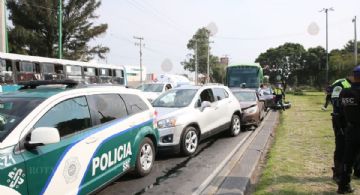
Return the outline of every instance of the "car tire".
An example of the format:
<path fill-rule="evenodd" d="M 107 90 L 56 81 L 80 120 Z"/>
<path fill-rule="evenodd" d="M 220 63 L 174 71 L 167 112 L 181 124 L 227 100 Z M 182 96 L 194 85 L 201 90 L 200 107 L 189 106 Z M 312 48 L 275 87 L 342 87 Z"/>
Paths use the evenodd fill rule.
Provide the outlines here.
<path fill-rule="evenodd" d="M 154 145 L 151 139 L 145 137 L 142 141 L 139 147 L 137 156 L 136 161 L 135 171 L 134 171 L 137 176 L 142 177 L 143 177 L 149 174 L 151 171 L 154 164 L 155 156 L 155 150 Z"/>
<path fill-rule="evenodd" d="M 232 117 L 231 121 L 231 125 L 229 131 L 230 129 L 230 136 L 234 137 L 239 135 L 241 131 L 241 121 L 239 116 L 235 114 Z"/>
<path fill-rule="evenodd" d="M 189 156 L 195 153 L 198 147 L 199 142 L 199 138 L 197 129 L 194 127 L 191 126 L 187 127 L 183 133 L 183 135 L 181 141 L 181 151 L 184 156 Z"/>

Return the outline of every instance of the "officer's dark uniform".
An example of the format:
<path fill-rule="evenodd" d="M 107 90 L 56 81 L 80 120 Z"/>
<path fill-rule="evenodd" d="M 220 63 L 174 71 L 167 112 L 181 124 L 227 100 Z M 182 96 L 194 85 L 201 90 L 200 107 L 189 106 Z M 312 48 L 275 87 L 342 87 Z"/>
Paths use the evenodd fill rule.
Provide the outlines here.
<path fill-rule="evenodd" d="M 274 90 L 274 93 L 273 93 L 275 96 L 275 104 L 278 104 L 279 103 L 282 109 L 285 110 L 285 108 L 282 101 L 283 97 L 285 97 L 285 93 L 284 92 L 280 87 L 276 87 Z"/>
<path fill-rule="evenodd" d="M 360 150 L 360 122 L 359 118 L 360 110 L 360 82 L 353 82 L 351 88 L 343 89 L 340 94 L 340 117 L 344 117 L 346 119 L 347 125 L 345 133 L 345 142 L 344 165 L 343 173 L 339 184 L 338 193 L 344 194 L 353 192 L 353 191 L 350 185 L 352 171 L 357 155 Z M 357 66 L 354 70 L 355 81 L 358 81 L 360 78 L 360 66 Z"/>
<path fill-rule="evenodd" d="M 340 116 L 340 107 L 339 96 L 342 90 L 345 89 L 350 88 L 351 86 L 350 82 L 346 79 L 337 79 L 331 86 L 331 101 L 333 106 L 332 121 L 333 128 L 335 137 L 335 143 L 334 160 L 333 175 L 333 179 L 338 182 L 340 178 L 341 173 L 343 169 L 343 159 L 345 147 L 345 139 L 344 130 L 347 124 L 346 123 L 344 116 Z"/>

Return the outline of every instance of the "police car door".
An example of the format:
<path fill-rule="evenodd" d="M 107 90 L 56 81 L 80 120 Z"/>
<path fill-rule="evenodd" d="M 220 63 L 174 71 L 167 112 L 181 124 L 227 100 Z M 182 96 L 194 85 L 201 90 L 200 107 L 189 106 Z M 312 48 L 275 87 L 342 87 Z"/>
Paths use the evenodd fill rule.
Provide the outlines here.
<path fill-rule="evenodd" d="M 99 125 L 98 131 L 91 136 L 94 140 L 89 143 L 87 148 L 83 148 L 86 150 L 92 149 L 93 151 L 92 156 L 87 166 L 87 170 L 82 179 L 78 194 L 87 194 L 104 185 L 116 177 L 130 169 L 131 161 L 135 155 L 133 150 L 134 144 L 133 138 L 134 136 L 134 131 L 133 122 L 128 116 L 126 106 L 119 94 L 99 94 L 88 96 L 88 100 L 91 114 L 95 119 L 95 123 Z"/>
<path fill-rule="evenodd" d="M 86 167 L 79 153 L 72 153 L 73 149 L 77 149 L 77 144 L 81 142 L 80 140 L 84 138 L 84 134 L 78 132 L 91 128 L 92 126 L 88 105 L 85 96 L 80 96 L 82 97 L 71 98 L 58 103 L 52 107 L 48 109 L 46 113 L 38 120 L 34 124 L 33 129 L 44 127 L 48 127 L 57 128 L 60 134 L 61 138 L 60 142 L 36 147 L 37 148 L 25 148 L 21 153 L 25 161 L 26 169 L 26 174 L 29 194 L 47 194 L 52 192 L 59 193 L 67 193 L 74 192 L 71 184 L 75 184 L 82 176 L 81 171 Z M 31 134 L 28 134 L 26 139 L 29 139 Z"/>

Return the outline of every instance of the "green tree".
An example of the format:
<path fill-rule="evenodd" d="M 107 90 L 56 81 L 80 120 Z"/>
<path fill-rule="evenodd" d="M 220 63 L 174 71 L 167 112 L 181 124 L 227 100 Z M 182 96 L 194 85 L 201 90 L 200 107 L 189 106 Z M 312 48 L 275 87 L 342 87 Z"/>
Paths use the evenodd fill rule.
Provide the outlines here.
<path fill-rule="evenodd" d="M 10 12 L 9 18 L 12 22 L 13 27 L 10 28 L 9 39 L 10 51 L 16 53 L 49 57 L 57 57 L 58 47 L 58 0 L 8 0 L 7 5 Z M 108 26 L 105 24 L 94 25 L 93 20 L 99 17 L 93 12 L 101 5 L 100 0 L 64 0 L 62 3 L 63 11 L 62 20 L 63 32 L 62 30 L 63 53 L 65 59 L 80 60 L 88 61 L 96 55 L 102 59 L 109 50 L 109 48 L 99 45 L 92 47 L 89 45 L 89 41 L 106 32 Z"/>
<path fill-rule="evenodd" d="M 270 48 L 265 52 L 260 54 L 258 58 L 254 61 L 261 64 L 265 71 L 265 74 L 270 76 L 270 82 L 276 82 L 275 78 L 277 75 L 281 75 L 281 81 L 286 89 L 287 83 L 293 84 L 297 82 L 298 71 L 304 68 L 305 63 L 304 59 L 306 52 L 304 48 L 301 44 L 291 43 L 286 43 L 275 48 Z"/>
<path fill-rule="evenodd" d="M 299 77 L 300 83 L 304 85 L 308 85 L 316 87 L 320 89 L 323 87 L 325 81 L 326 59 L 326 51 L 323 47 L 319 46 L 318 47 L 310 48 L 307 51 L 307 52 L 304 57 L 305 63 L 304 69 L 298 71 L 299 75 L 303 76 Z"/>
<path fill-rule="evenodd" d="M 208 36 L 209 32 L 206 28 L 202 28 L 197 31 L 189 41 L 187 45 L 188 50 L 193 50 L 194 52 L 189 60 L 186 60 L 180 63 L 183 65 L 184 69 L 193 72 L 195 71 L 195 59 L 196 43 L 197 41 L 197 46 L 198 68 L 198 73 L 201 74 L 199 73 L 206 75 L 207 73 L 207 62 L 209 42 L 209 38 Z M 218 57 L 213 55 L 210 52 L 210 79 L 214 82 L 223 82 L 225 73 L 225 69 L 219 68 L 220 64 L 219 59 Z"/>
<path fill-rule="evenodd" d="M 348 53 L 354 53 L 354 48 L 355 50 L 354 46 L 354 42 L 355 41 L 351 40 L 347 42 L 343 49 L 343 51 L 347 52 Z M 359 51 L 360 48 L 360 43 L 358 40 L 357 45 Z"/>

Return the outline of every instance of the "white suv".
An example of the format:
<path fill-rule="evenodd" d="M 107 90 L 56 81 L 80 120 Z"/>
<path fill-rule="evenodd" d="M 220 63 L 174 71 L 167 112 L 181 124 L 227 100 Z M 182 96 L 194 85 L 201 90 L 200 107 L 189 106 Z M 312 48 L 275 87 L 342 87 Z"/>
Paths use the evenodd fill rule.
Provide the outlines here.
<path fill-rule="evenodd" d="M 196 152 L 199 141 L 211 135 L 213 135 L 221 131 L 228 130 L 231 136 L 237 136 L 240 132 L 241 127 L 240 126 L 241 110 L 240 105 L 236 98 L 228 88 L 224 86 L 213 85 L 211 86 L 184 86 L 167 91 L 156 99 L 153 104 L 158 114 L 158 127 L 160 139 L 159 140 L 159 151 L 170 150 L 174 152 L 178 152 L 180 151 L 185 155 L 190 155 Z"/>

